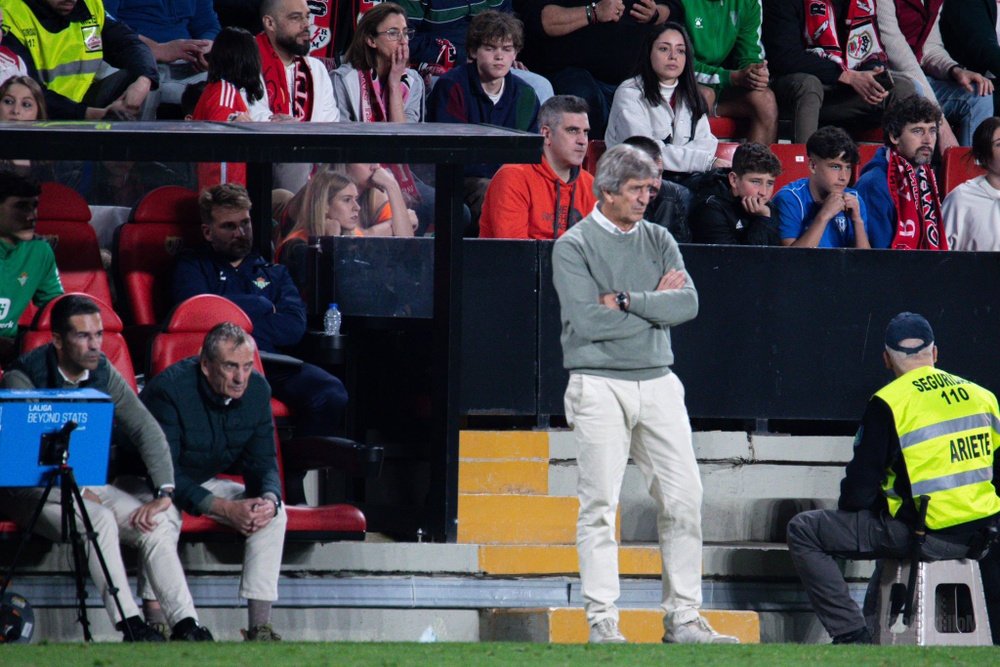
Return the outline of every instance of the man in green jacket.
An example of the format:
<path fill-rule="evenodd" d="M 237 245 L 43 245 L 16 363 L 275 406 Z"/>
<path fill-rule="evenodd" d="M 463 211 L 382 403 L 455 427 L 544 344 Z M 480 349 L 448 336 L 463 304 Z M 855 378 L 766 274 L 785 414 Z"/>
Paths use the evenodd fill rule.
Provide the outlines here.
<path fill-rule="evenodd" d="M 762 10 L 760 0 L 682 0 L 686 26 L 691 38 L 694 49 L 696 79 L 713 115 L 749 119 L 750 127 L 747 137 L 749 141 L 770 145 L 777 139 L 777 101 L 769 86 L 770 78 L 761 37 Z"/>

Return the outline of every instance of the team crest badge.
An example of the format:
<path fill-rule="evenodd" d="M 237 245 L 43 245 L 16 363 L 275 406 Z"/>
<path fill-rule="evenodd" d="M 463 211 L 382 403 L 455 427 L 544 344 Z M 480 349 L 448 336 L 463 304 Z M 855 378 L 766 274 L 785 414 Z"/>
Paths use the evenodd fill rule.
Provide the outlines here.
<path fill-rule="evenodd" d="M 100 31 L 98 25 L 81 25 L 84 48 L 89 53 L 98 52 L 102 51 L 103 45 Z"/>
<path fill-rule="evenodd" d="M 263 276 L 260 276 L 253 281 L 253 283 L 258 289 L 262 290 L 266 288 L 270 283 L 269 281 L 265 280 Z"/>
<path fill-rule="evenodd" d="M 29 277 L 27 273 L 23 272 L 18 276 L 17 280 L 19 284 L 23 287 L 25 286 L 27 281 Z"/>

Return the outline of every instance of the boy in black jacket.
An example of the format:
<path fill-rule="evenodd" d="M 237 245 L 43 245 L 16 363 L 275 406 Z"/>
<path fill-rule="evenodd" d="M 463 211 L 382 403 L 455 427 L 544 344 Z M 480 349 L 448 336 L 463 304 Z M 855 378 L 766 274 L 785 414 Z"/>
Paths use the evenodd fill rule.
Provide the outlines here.
<path fill-rule="evenodd" d="M 739 146 L 734 153 L 732 170 L 716 170 L 714 182 L 697 194 L 689 217 L 694 243 L 746 245 L 781 245 L 777 224 L 771 203 L 776 177 L 783 171 L 780 162 L 767 146 L 757 143 L 746 143 Z"/>

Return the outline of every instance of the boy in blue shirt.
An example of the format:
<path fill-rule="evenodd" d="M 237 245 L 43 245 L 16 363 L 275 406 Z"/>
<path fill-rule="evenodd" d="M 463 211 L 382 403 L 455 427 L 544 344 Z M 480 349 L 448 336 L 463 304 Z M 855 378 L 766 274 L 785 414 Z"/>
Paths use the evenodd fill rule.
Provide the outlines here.
<path fill-rule="evenodd" d="M 819 129 L 807 140 L 806 148 L 809 159 L 810 176 L 790 183 L 780 190 L 773 201 L 778 217 L 778 223 L 782 244 L 786 246 L 839 248 L 870 248 L 866 226 L 867 210 L 864 202 L 853 188 L 847 188 L 855 165 L 860 160 L 856 144 L 842 128 L 827 126 Z"/>

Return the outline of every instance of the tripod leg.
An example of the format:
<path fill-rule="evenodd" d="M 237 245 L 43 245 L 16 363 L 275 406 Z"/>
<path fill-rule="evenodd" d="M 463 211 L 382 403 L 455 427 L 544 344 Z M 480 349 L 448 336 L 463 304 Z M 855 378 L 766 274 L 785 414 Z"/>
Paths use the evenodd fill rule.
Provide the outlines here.
<path fill-rule="evenodd" d="M 98 559 L 109 592 L 112 596 L 129 640 L 134 641 L 129 625 L 125 622 L 125 613 L 121 604 L 119 594 L 119 589 L 113 585 L 107 564 L 98 542 L 96 533 L 88 513 L 85 507 L 80 489 L 76 482 L 72 469 L 68 468 L 65 475 L 64 485 L 69 487 L 79 507 L 81 519 L 84 525 L 86 534 Z"/>
<path fill-rule="evenodd" d="M 82 537 L 76 524 L 73 508 L 74 499 L 66 477 L 64 476 L 61 489 L 62 511 L 61 521 L 64 540 L 68 536 L 71 547 L 75 585 L 78 607 L 78 620 L 82 626 L 85 642 L 93 642 L 86 606 L 86 591 L 84 573 L 86 559 Z M 80 508 L 82 513 L 84 509 L 81 499 Z"/>
<path fill-rule="evenodd" d="M 49 478 L 42 495 L 27 525 L 23 530 L 20 543 L 15 554 L 12 562 L 8 569 L 4 580 L 0 586 L 0 599 L 2 599 L 7 590 L 9 584 L 12 580 L 24 549 L 34 533 L 35 528 L 43 510 L 48 497 L 50 494 L 58 475 L 53 473 Z"/>

